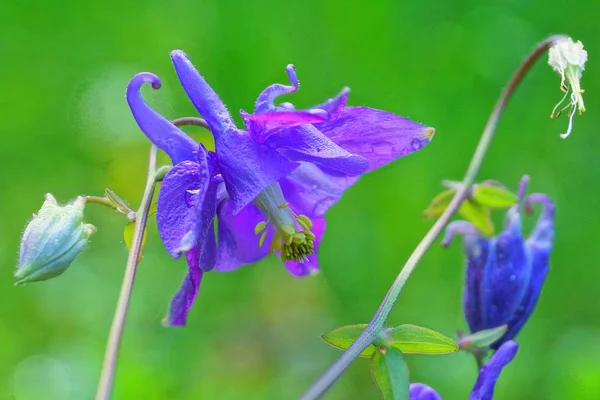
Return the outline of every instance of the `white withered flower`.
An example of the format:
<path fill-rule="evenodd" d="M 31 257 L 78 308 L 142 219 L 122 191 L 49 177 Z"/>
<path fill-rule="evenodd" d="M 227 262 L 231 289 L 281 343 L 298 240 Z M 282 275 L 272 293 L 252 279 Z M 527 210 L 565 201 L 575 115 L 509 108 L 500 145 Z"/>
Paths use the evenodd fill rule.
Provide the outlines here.
<path fill-rule="evenodd" d="M 549 64 L 561 77 L 561 89 L 565 94 L 561 100 L 554 108 L 550 118 L 557 118 L 564 110 L 568 110 L 569 122 L 567 130 L 561 137 L 566 138 L 571 133 L 573 117 L 577 111 L 581 114 L 585 111 L 585 107 L 582 95 L 584 91 L 581 88 L 580 81 L 587 59 L 587 53 L 584 49 L 581 41 L 574 42 L 570 37 L 556 41 L 549 51 Z M 565 100 L 567 100 L 564 106 Z"/>

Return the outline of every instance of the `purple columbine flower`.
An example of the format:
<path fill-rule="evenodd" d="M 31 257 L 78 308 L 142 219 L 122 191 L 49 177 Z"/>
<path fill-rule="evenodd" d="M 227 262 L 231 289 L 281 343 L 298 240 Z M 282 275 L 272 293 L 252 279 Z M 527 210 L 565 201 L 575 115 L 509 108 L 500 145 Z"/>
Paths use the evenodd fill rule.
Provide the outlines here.
<path fill-rule="evenodd" d="M 127 91 L 127 99 L 137 123 L 154 144 L 170 156 L 174 166 L 164 178 L 158 200 L 157 221 L 160 235 L 167 250 L 174 258 L 185 252 L 190 271 L 172 302 L 167 322 L 171 325 L 183 325 L 197 292 L 203 273 L 212 270 L 231 270 L 259 260 L 271 253 L 278 253 L 291 274 L 302 276 L 318 269 L 316 252 L 325 230 L 324 214 L 361 175 L 417 150 L 428 144 L 435 130 L 390 113 L 365 107 L 344 107 L 350 90 L 344 89 L 334 98 L 307 110 L 296 110 L 291 103 L 274 104 L 278 96 L 297 92 L 299 85 L 293 65 L 286 67 L 291 86 L 276 84 L 269 86 L 258 96 L 253 115 L 240 111 L 247 129 L 238 129 L 223 103 L 181 50 L 170 53 L 176 72 L 191 101 L 208 124 L 215 141 L 215 152 L 208 151 L 147 105 L 141 97 L 140 86 L 149 82 L 155 90 L 161 87 L 161 82 L 155 74 L 141 72 L 130 81 Z M 217 235 L 213 232 L 216 221 Z"/>
<path fill-rule="evenodd" d="M 554 234 L 554 222 L 555 206 L 551 199 L 543 194 L 532 194 L 524 200 L 524 195 L 529 179 L 526 175 L 521 181 L 519 188 L 519 204 L 509 209 L 505 222 L 505 230 L 496 237 L 486 238 L 469 222 L 457 221 L 450 224 L 443 242 L 445 246 L 449 245 L 455 234 L 463 234 L 463 247 L 467 255 L 466 283 L 463 295 L 463 308 L 471 333 L 508 324 L 508 331 L 490 347 L 497 349 L 502 343 L 515 337 L 531 315 L 539 297 L 544 281 L 549 269 L 549 260 Z M 532 203 L 540 203 L 544 208 L 531 235 L 525 241 L 521 231 L 520 208 L 524 205 L 528 212 L 532 212 L 531 207 Z"/>
<path fill-rule="evenodd" d="M 468 400 L 493 400 L 495 385 L 503 368 L 512 361 L 516 354 L 518 349 L 518 344 L 514 341 L 507 341 L 502 345 L 485 365 L 481 368 L 476 382 Z M 433 388 L 421 383 L 415 383 L 410 385 L 409 396 L 409 400 L 442 400 L 442 398 Z"/>

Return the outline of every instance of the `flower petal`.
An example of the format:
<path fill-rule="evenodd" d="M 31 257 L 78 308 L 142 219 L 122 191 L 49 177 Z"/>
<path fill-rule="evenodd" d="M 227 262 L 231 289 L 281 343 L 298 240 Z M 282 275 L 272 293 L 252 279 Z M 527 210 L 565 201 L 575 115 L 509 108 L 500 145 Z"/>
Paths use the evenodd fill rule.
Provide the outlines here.
<path fill-rule="evenodd" d="M 140 128 L 156 146 L 167 153 L 172 160 L 173 164 L 177 164 L 183 161 L 191 161 L 196 160 L 196 153 L 198 150 L 198 144 L 169 121 L 151 108 L 145 103 L 139 90 L 144 83 L 151 83 L 154 89 L 159 89 L 161 86 L 161 81 L 156 75 L 149 73 L 141 73 L 134 76 L 127 87 L 127 100 L 133 115 Z"/>
<path fill-rule="evenodd" d="M 549 270 L 549 261 L 554 233 L 554 217 L 555 207 L 550 198 L 542 194 L 533 194 L 525 200 L 525 208 L 530 210 L 532 202 L 538 202 L 544 205 L 544 210 L 537 223 L 531 236 L 527 239 L 526 243 L 532 255 L 532 268 L 531 275 L 528 287 L 524 297 L 519 307 L 512 318 L 508 323 L 509 328 L 502 338 L 497 341 L 492 347 L 496 348 L 505 341 L 513 339 L 519 332 L 531 315 L 539 298 L 546 276 Z"/>
<path fill-rule="evenodd" d="M 333 142 L 312 125 L 303 125 L 298 127 L 286 129 L 281 129 L 274 133 L 266 140 L 266 144 L 276 149 L 280 153 L 292 161 L 305 161 L 313 163 L 325 169 L 348 175 L 359 175 L 365 172 L 369 166 L 368 160 L 361 156 L 355 155 L 348 152 L 344 149 Z"/>
<path fill-rule="evenodd" d="M 168 326 L 181 326 L 185 325 L 189 311 L 195 300 L 202 277 L 203 273 L 199 266 L 200 257 L 198 247 L 195 247 L 186 253 L 186 257 L 188 264 L 189 270 L 180 287 L 172 299 L 168 314 L 163 323 Z"/>
<path fill-rule="evenodd" d="M 289 161 L 275 150 L 263 144 L 256 143 L 246 132 L 217 140 L 216 145 L 219 170 L 225 182 L 232 204 L 234 214 L 239 212 L 248 204 L 265 188 L 290 173 L 296 168 L 297 164 Z"/>
<path fill-rule="evenodd" d="M 492 400 L 496 383 L 503 368 L 512 361 L 516 354 L 518 349 L 518 344 L 513 341 L 508 341 L 500 347 L 488 362 L 481 368 L 475 385 L 469 397 L 469 400 Z"/>
<path fill-rule="evenodd" d="M 302 162 L 300 166 L 285 178 L 280 181 L 281 188 L 287 201 L 300 213 L 304 214 L 312 218 L 323 216 L 328 209 L 339 200 L 345 190 L 351 186 L 358 180 L 359 176 L 335 176 L 327 173 L 314 164 Z"/>
<path fill-rule="evenodd" d="M 488 328 L 484 323 L 482 306 L 481 301 L 482 296 L 481 287 L 481 283 L 485 272 L 490 266 L 490 249 L 493 256 L 493 245 L 490 245 L 490 241 L 481 235 L 477 228 L 471 223 L 464 221 L 456 221 L 449 224 L 444 238 L 442 244 L 447 247 L 455 234 L 459 234 L 463 235 L 463 247 L 467 256 L 466 277 L 465 286 L 463 292 L 463 311 L 471 332 L 476 332 Z"/>
<path fill-rule="evenodd" d="M 513 317 L 517 311 L 525 295 L 529 283 L 532 267 L 531 260 L 531 254 L 525 244 L 521 232 L 521 226 L 518 206 L 512 206 L 507 215 L 508 225 L 506 230 L 501 233 L 491 241 L 495 242 L 494 253 L 490 253 L 491 264 L 487 266 L 484 272 L 481 288 L 482 301 L 483 323 L 485 329 L 496 327 L 508 323 Z"/>
<path fill-rule="evenodd" d="M 286 127 L 287 128 L 306 124 L 319 123 L 327 120 L 328 116 L 327 111 L 317 109 L 315 110 L 297 111 L 293 110 L 285 111 L 273 111 L 257 114 L 249 114 L 241 110 L 240 113 L 244 120 L 248 130 L 258 142 L 263 142 L 273 133 L 276 128 Z"/>
<path fill-rule="evenodd" d="M 254 204 L 249 204 L 236 214 L 233 213 L 233 208 L 229 200 L 225 200 L 219 205 L 218 218 L 218 252 L 215 270 L 220 271 L 227 271 L 236 269 L 242 265 L 255 262 L 267 256 L 269 252 L 269 244 L 272 238 L 272 233 L 269 232 L 263 246 L 259 248 L 259 242 L 260 234 L 255 234 L 254 229 L 258 223 L 265 220 L 264 216 Z"/>
<path fill-rule="evenodd" d="M 212 133 L 215 138 L 221 135 L 226 134 L 230 131 L 236 131 L 237 129 L 227 109 L 219 97 L 194 67 L 190 60 L 184 52 L 180 50 L 175 50 L 171 52 L 171 58 L 180 81 L 185 91 L 197 110 L 206 121 Z"/>
<path fill-rule="evenodd" d="M 369 171 L 379 168 L 396 159 L 409 154 L 420 149 L 429 143 L 434 133 L 434 129 L 423 126 L 410 120 L 385 111 L 364 107 L 345 107 L 339 117 L 314 125 L 317 128 L 341 147 L 353 154 L 361 155 L 369 160 Z"/>
<path fill-rule="evenodd" d="M 409 389 L 409 400 L 442 400 L 441 396 L 433 389 L 425 384 L 419 383 L 411 383 Z"/>
<path fill-rule="evenodd" d="M 279 84 L 273 84 L 264 89 L 258 97 L 255 103 L 255 113 L 263 113 L 275 109 L 274 100 L 281 95 L 293 93 L 299 89 L 299 84 L 294 66 L 291 64 L 286 65 L 286 70 L 289 79 L 292 86 L 290 86 Z"/>
<path fill-rule="evenodd" d="M 311 231 L 315 235 L 314 244 L 314 253 L 308 256 L 308 261 L 301 262 L 299 261 L 285 261 L 284 264 L 290 273 L 299 277 L 308 275 L 319 271 L 319 266 L 317 257 L 319 246 L 325 232 L 326 223 L 324 218 L 312 219 L 313 225 Z"/>
<path fill-rule="evenodd" d="M 209 172 L 207 167 L 191 161 L 184 161 L 172 167 L 163 180 L 161 189 L 159 193 L 157 207 L 157 223 L 160 236 L 167 250 L 172 257 L 179 257 L 182 250 L 181 246 L 182 240 L 188 233 L 193 231 L 197 221 L 196 206 L 203 203 L 209 184 Z M 187 250 L 194 246 L 196 242 L 192 242 Z"/>

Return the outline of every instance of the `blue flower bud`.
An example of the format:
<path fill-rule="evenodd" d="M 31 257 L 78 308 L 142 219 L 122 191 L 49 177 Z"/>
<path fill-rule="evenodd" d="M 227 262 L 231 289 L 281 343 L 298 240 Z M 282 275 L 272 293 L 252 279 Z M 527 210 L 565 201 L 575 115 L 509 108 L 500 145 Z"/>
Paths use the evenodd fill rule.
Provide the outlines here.
<path fill-rule="evenodd" d="M 88 242 L 90 235 L 96 231 L 95 226 L 83 223 L 83 212 L 85 204 L 85 198 L 80 196 L 71 204 L 60 206 L 51 194 L 47 194 L 44 202 L 37 215 L 35 214 L 25 229 L 20 246 L 19 265 L 14 276 L 17 280 L 17 285 L 24 283 L 49 279 L 62 274 L 76 257 L 81 253 Z"/>
<path fill-rule="evenodd" d="M 485 365 L 480 369 L 477 380 L 469 396 L 469 400 L 492 400 L 494 395 L 495 386 L 504 367 L 510 363 L 514 358 L 518 350 L 518 344 L 513 341 L 507 341 L 499 348 Z M 409 390 L 409 400 L 442 400 L 442 398 L 433 388 L 421 383 L 411 383 Z"/>
<path fill-rule="evenodd" d="M 524 200 L 524 193 L 529 179 L 525 176 L 521 181 L 519 193 L 519 204 L 509 209 L 505 222 L 505 230 L 495 237 L 486 238 L 472 224 L 462 221 L 453 222 L 448 227 L 443 244 L 448 245 L 455 234 L 463 234 L 463 247 L 467 255 L 466 282 L 463 295 L 463 309 L 471 333 L 504 325 L 508 326 L 507 332 L 490 347 L 496 349 L 505 342 L 515 337 L 530 316 L 536 304 L 549 268 L 549 259 L 554 233 L 554 203 L 544 194 L 533 194 Z M 525 240 L 521 232 L 521 221 L 520 210 L 523 206 L 530 213 L 532 203 L 540 203 L 545 207 L 531 235 Z"/>

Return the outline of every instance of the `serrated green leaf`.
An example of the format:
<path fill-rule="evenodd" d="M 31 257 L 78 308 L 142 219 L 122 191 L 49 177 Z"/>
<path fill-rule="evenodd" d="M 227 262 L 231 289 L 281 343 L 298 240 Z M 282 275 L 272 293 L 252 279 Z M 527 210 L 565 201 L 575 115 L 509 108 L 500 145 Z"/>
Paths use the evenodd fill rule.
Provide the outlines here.
<path fill-rule="evenodd" d="M 502 337 L 508 328 L 507 324 L 498 327 L 484 330 L 476 332 L 472 334 L 465 336 L 460 339 L 459 344 L 460 348 L 464 350 L 475 350 L 485 348 L 492 344 Z"/>
<path fill-rule="evenodd" d="M 409 390 L 409 371 L 401 352 L 393 347 L 388 349 L 378 350 L 373 354 L 371 362 L 371 374 L 384 400 L 408 400 Z"/>
<path fill-rule="evenodd" d="M 491 219 L 490 209 L 474 201 L 469 200 L 462 203 L 461 207 L 459 208 L 458 213 L 466 220 L 470 222 L 477 227 L 482 234 L 486 236 L 492 236 L 494 232 L 494 225 Z"/>
<path fill-rule="evenodd" d="M 124 239 L 127 249 L 130 250 L 133 239 L 134 232 L 135 228 L 135 224 L 132 222 L 128 222 L 130 223 L 127 223 L 124 229 Z M 140 256 L 139 257 L 138 262 L 141 261 L 142 257 L 142 250 L 144 249 L 146 242 L 146 230 L 144 230 L 140 252 Z"/>
<path fill-rule="evenodd" d="M 495 184 L 491 184 L 481 183 L 483 184 L 478 184 L 473 187 L 472 197 L 481 205 L 493 208 L 507 208 L 518 203 L 519 200 L 517 195 L 501 185 Z"/>
<path fill-rule="evenodd" d="M 389 345 L 395 347 L 403 353 L 426 354 L 445 354 L 454 352 L 458 350 L 458 345 L 453 339 L 433 330 L 415 325 L 406 324 L 386 330 Z"/>
<path fill-rule="evenodd" d="M 455 194 L 455 190 L 449 189 L 451 190 L 446 190 L 440 193 L 433 199 L 428 207 L 424 212 L 424 216 L 427 218 L 432 218 L 440 216 L 446 209 L 450 203 Z"/>
<path fill-rule="evenodd" d="M 321 335 L 321 338 L 326 342 L 332 346 L 342 350 L 345 350 L 352 345 L 352 344 L 364 330 L 368 324 L 358 324 L 356 325 L 348 325 L 333 329 Z M 373 345 L 369 345 L 359 356 L 365 358 L 371 357 L 377 348 Z"/>

